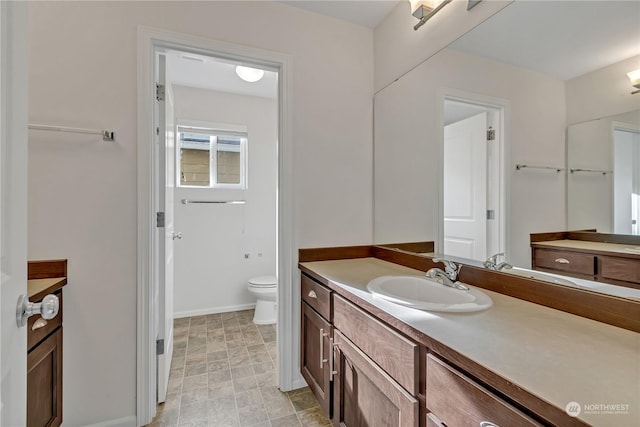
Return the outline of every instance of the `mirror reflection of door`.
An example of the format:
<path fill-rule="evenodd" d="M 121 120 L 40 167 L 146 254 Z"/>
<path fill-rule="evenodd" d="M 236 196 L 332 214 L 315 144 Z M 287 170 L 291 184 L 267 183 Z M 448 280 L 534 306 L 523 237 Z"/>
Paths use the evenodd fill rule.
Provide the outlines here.
<path fill-rule="evenodd" d="M 445 99 L 444 112 L 444 148 L 443 152 L 444 176 L 443 206 L 444 226 L 443 252 L 447 255 L 483 261 L 489 256 L 500 251 L 500 239 L 498 221 L 500 196 L 499 195 L 499 145 L 495 129 L 498 129 L 499 118 L 497 110 L 481 105 L 455 100 Z"/>
<path fill-rule="evenodd" d="M 636 235 L 640 234 L 639 216 L 640 212 L 640 130 L 622 129 L 614 129 L 614 234 L 631 234 Z"/>

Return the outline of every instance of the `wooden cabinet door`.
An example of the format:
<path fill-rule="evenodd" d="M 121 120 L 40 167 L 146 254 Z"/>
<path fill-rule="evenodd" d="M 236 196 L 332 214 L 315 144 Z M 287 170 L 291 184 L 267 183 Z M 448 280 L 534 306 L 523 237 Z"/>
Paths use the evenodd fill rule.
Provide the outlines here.
<path fill-rule="evenodd" d="M 300 359 L 301 367 L 301 372 L 318 401 L 326 416 L 331 418 L 331 383 L 330 372 L 328 364 L 330 352 L 330 338 L 332 338 L 332 326 L 317 313 L 308 305 L 308 304 L 302 303 L 301 328 L 301 355 Z"/>
<path fill-rule="evenodd" d="M 406 391 L 387 374 L 336 329 L 334 333 L 335 346 L 334 351 L 334 361 L 336 372 L 334 379 L 334 393 L 333 422 L 334 426 L 351 427 L 417 427 L 419 423 L 418 401 Z"/>
<path fill-rule="evenodd" d="M 62 419 L 62 327 L 61 327 L 29 352 L 27 356 L 27 427 L 56 427 L 61 425 Z"/>

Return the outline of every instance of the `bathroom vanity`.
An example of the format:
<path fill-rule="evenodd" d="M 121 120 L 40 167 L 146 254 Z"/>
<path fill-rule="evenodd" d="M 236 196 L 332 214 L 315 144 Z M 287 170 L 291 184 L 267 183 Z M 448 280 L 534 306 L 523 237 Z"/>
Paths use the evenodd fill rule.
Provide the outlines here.
<path fill-rule="evenodd" d="M 67 283 L 67 260 L 52 260 L 50 261 L 28 261 L 28 282 L 27 286 L 29 300 L 34 303 L 41 302 L 44 297 L 50 294 L 57 296 L 59 301 L 59 312 L 53 319 L 47 320 L 38 315 L 31 316 L 27 322 L 27 427 L 55 427 L 62 424 L 62 346 L 62 322 L 63 318 L 62 289 Z"/>
<path fill-rule="evenodd" d="M 619 298 L 465 266 L 460 273 L 460 280 L 482 289 L 494 302 L 490 309 L 473 313 L 444 313 L 423 311 L 405 307 L 376 297 L 367 291 L 367 282 L 382 276 L 423 276 L 428 269 L 442 266 L 425 257 L 378 247 L 357 247 L 300 251 L 301 289 L 301 372 L 320 402 L 323 409 L 336 426 L 483 426 L 537 426 L 636 425 L 640 415 L 640 388 L 636 382 L 640 365 L 640 303 Z M 617 310 L 619 317 L 599 318 L 600 313 L 592 313 L 599 321 L 567 313 L 553 303 L 565 304 L 562 294 L 570 291 L 577 304 Z M 592 410 L 590 404 L 620 404 L 615 414 Z M 583 409 L 576 415 L 570 408 L 574 403 Z M 541 291 L 549 297 L 535 296 Z"/>
<path fill-rule="evenodd" d="M 598 233 L 593 230 L 573 231 L 549 233 L 536 233 L 530 235 L 531 243 L 532 268 L 539 270 L 590 280 L 636 288 L 640 289 L 640 236 Z"/>

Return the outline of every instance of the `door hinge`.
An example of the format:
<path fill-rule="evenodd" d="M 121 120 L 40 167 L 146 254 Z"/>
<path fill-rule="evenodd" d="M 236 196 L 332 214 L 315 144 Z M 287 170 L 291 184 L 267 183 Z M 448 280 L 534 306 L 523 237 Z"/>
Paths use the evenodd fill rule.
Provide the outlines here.
<path fill-rule="evenodd" d="M 159 136 L 160 134 L 160 129 L 158 126 L 156 129 L 156 135 Z"/>
<path fill-rule="evenodd" d="M 165 99 L 165 85 L 156 84 L 156 100 L 159 101 L 164 101 Z"/>
<path fill-rule="evenodd" d="M 158 339 L 156 342 L 156 353 L 157 355 L 161 355 L 164 354 L 164 339 Z"/>
<path fill-rule="evenodd" d="M 157 223 L 156 227 L 160 228 L 161 227 L 165 227 L 165 212 L 157 212 L 156 217 L 156 223 Z"/>
<path fill-rule="evenodd" d="M 487 210 L 487 220 L 494 220 L 495 218 L 495 210 L 491 209 L 492 210 Z"/>
<path fill-rule="evenodd" d="M 488 131 L 487 129 L 487 135 L 486 137 L 487 141 L 491 141 L 495 140 L 495 130 L 491 128 L 490 126 Z"/>

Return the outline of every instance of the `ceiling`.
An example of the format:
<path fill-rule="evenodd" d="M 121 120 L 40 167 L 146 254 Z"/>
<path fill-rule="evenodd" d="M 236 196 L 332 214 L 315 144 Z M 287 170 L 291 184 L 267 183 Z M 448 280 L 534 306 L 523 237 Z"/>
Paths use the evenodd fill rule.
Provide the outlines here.
<path fill-rule="evenodd" d="M 375 28 L 400 1 L 382 0 L 364 0 L 358 1 L 336 0 L 331 0 L 317 1 L 309 0 L 307 1 L 280 1 L 282 3 L 316 13 L 336 18 L 355 24 L 371 28 Z M 407 3 L 407 11 L 409 10 L 408 1 Z"/>
<path fill-rule="evenodd" d="M 167 64 L 168 74 L 173 84 L 212 90 L 223 92 L 267 98 L 276 98 L 278 91 L 277 72 L 265 70 L 265 75 L 261 80 L 251 83 L 242 80 L 235 74 L 235 68 L 239 63 L 200 55 L 190 54 L 174 51 L 170 51 L 167 55 Z"/>
<path fill-rule="evenodd" d="M 562 80 L 573 78 L 640 54 L 640 1 L 533 1 L 517 0 L 451 45 L 455 49 L 496 60 L 501 62 L 547 74 Z"/>

